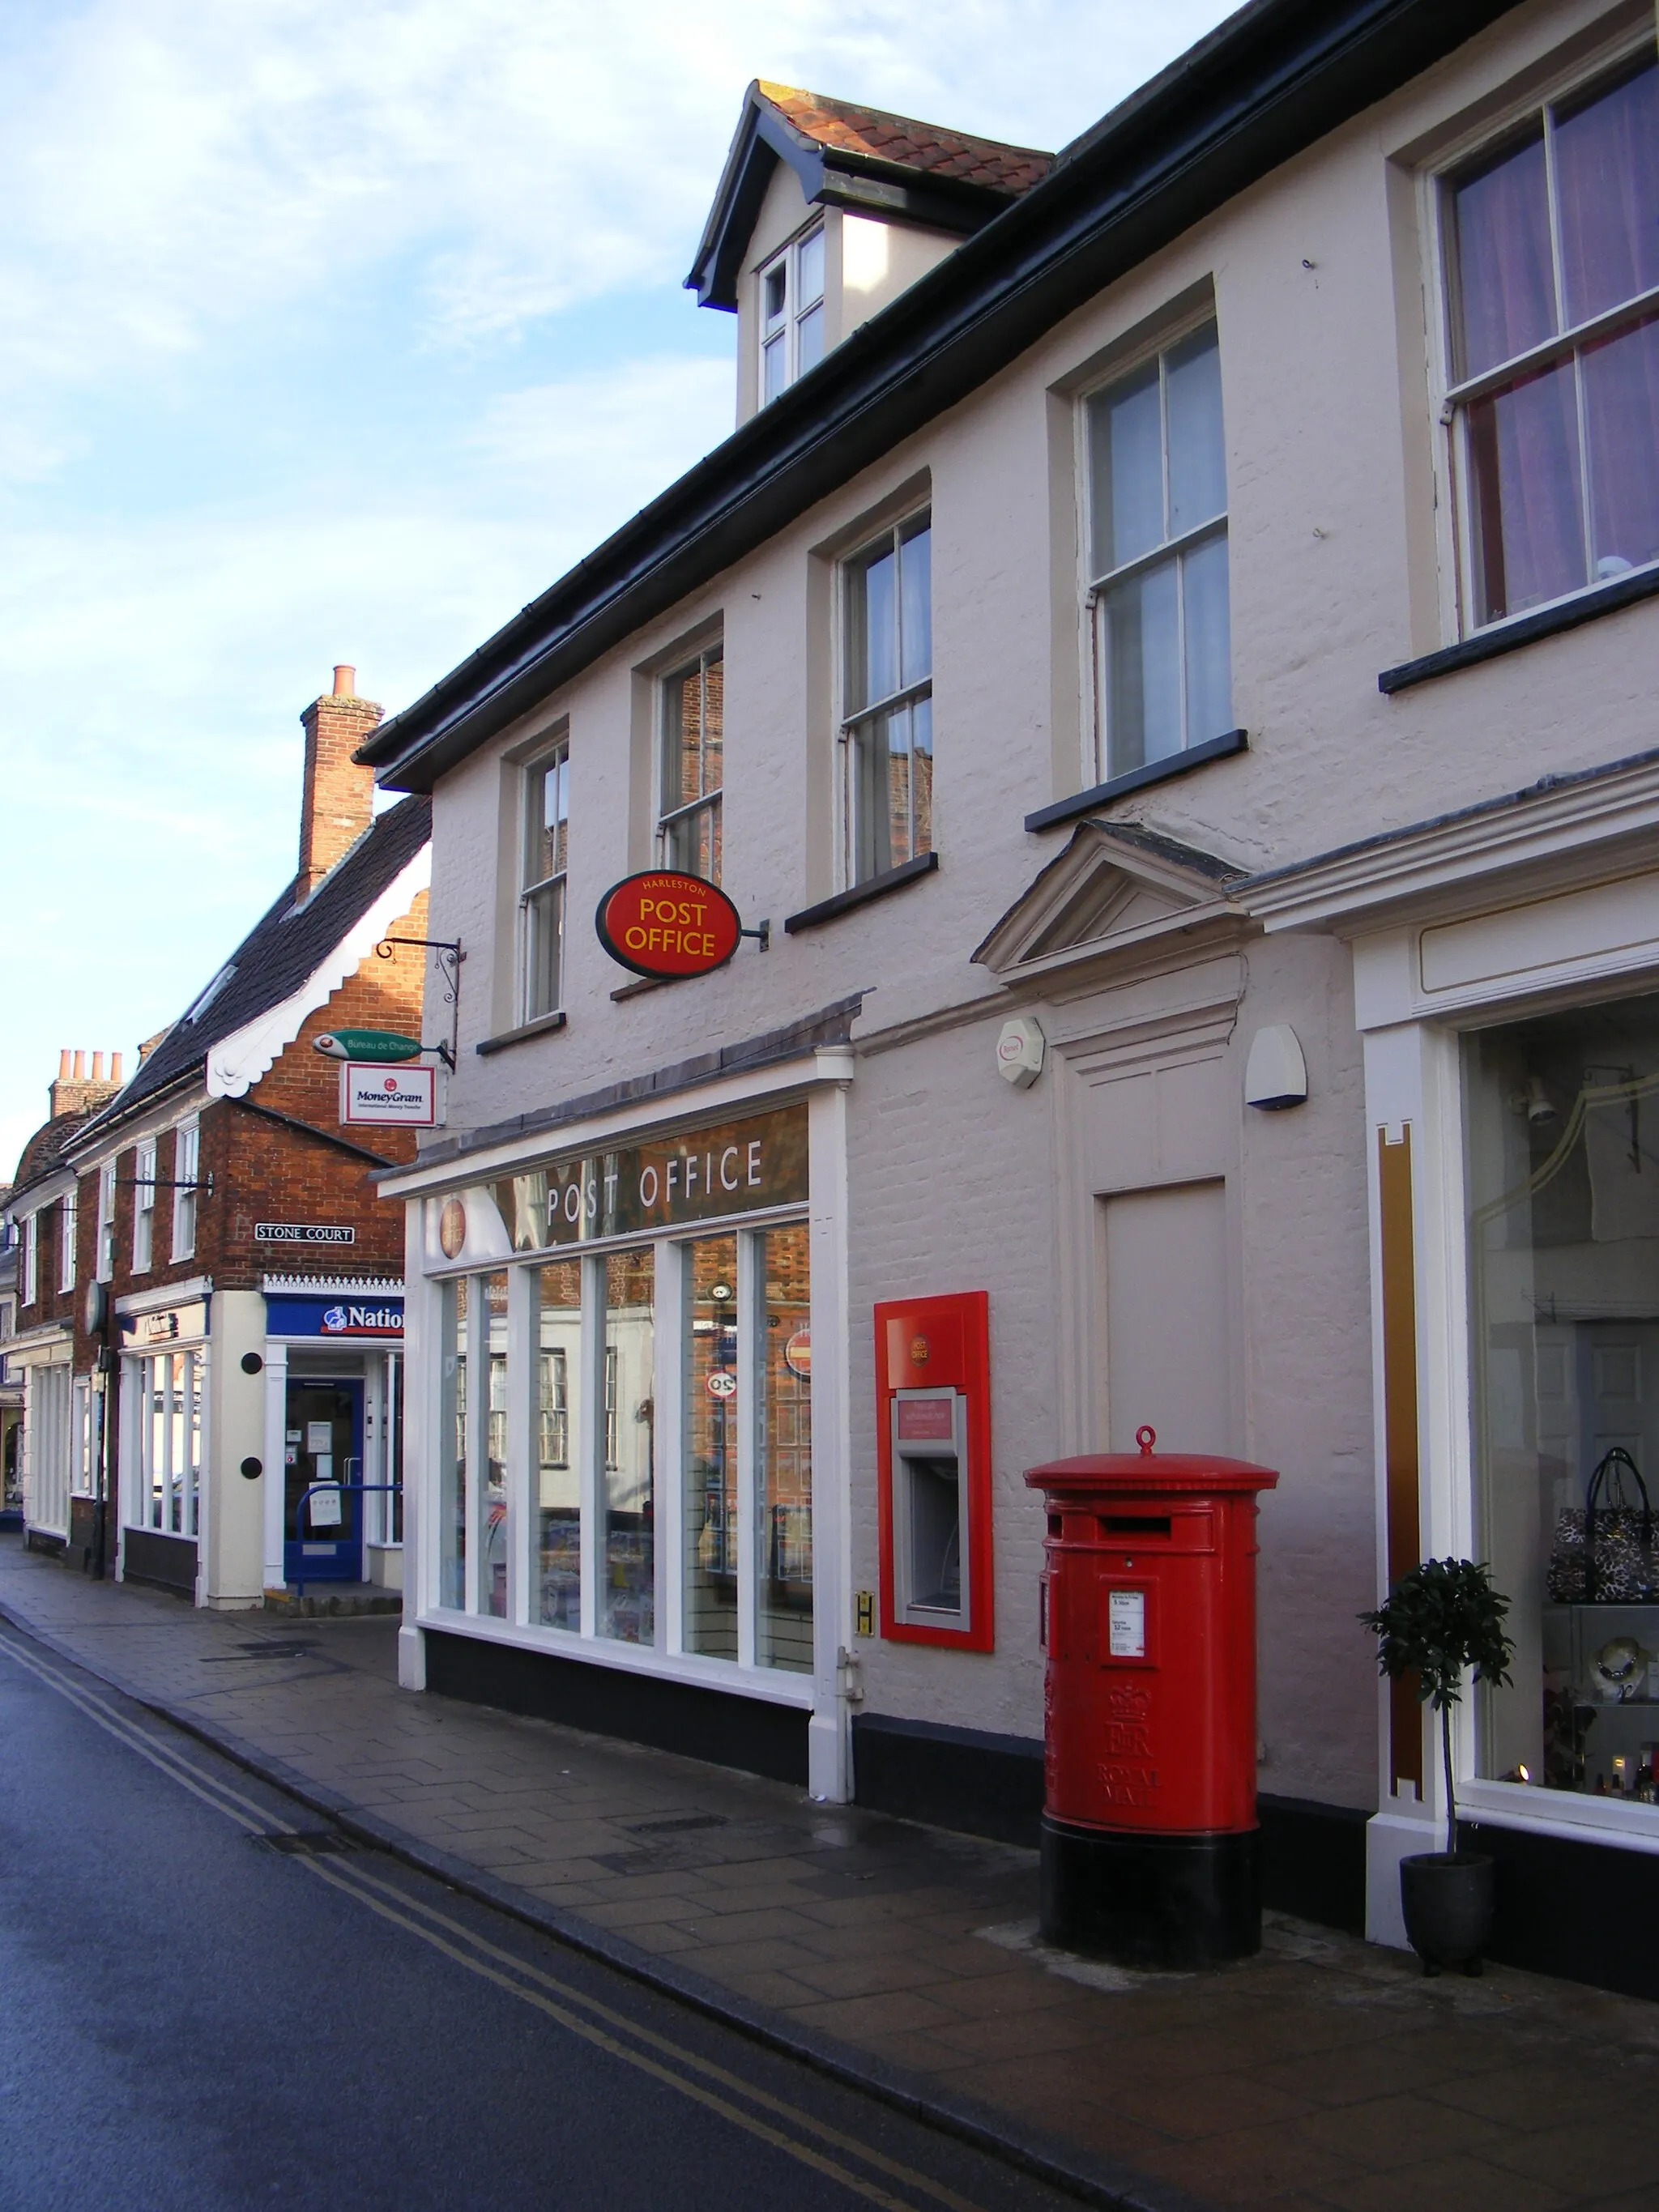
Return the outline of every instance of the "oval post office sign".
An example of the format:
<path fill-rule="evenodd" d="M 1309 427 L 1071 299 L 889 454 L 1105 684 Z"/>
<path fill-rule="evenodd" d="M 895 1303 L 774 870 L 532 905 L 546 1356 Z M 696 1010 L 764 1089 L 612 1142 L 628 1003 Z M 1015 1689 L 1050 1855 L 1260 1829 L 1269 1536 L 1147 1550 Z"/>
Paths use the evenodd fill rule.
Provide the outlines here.
<path fill-rule="evenodd" d="M 599 942 L 613 959 L 646 978 L 665 980 L 707 973 L 728 963 L 737 950 L 743 925 L 733 902 L 715 885 L 679 872 L 657 871 L 630 875 L 612 887 L 599 902 L 594 921 Z"/>

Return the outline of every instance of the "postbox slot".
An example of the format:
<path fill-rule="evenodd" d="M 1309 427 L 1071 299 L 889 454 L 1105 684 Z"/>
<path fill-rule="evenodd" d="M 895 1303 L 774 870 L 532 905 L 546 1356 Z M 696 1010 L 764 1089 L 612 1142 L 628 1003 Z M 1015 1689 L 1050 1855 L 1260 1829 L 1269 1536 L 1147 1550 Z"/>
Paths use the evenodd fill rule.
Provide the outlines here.
<path fill-rule="evenodd" d="M 1142 1540 L 1151 1536 L 1170 1537 L 1171 1531 L 1171 1517 L 1168 1516 L 1106 1516 L 1102 1522 L 1103 1532 L 1109 1535 L 1125 1535 Z"/>

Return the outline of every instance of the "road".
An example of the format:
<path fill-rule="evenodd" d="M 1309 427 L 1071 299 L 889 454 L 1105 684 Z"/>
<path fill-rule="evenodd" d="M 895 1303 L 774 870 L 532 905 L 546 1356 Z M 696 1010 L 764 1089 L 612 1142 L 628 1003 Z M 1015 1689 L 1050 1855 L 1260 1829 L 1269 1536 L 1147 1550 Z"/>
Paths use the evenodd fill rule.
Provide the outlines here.
<path fill-rule="evenodd" d="M 415 2212 L 1055 2212 L 1073 2200 L 735 2033 L 374 1851 L 350 1849 L 306 1809 L 140 1709 L 8 1624 L 0 1624 L 0 2203 L 7 2212 L 205 2212 L 273 2205 Z"/>

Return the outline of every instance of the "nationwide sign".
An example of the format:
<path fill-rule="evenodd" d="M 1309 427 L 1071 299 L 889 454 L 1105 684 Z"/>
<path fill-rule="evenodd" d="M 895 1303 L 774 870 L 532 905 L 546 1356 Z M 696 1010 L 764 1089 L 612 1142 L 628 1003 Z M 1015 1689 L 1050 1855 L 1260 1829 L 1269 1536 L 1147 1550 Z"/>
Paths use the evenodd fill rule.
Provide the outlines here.
<path fill-rule="evenodd" d="M 357 1338 L 401 1339 L 404 1328 L 404 1302 L 401 1296 L 356 1298 L 327 1295 L 307 1297 L 266 1296 L 267 1332 L 271 1337 L 339 1340 Z"/>
<path fill-rule="evenodd" d="M 385 1065 L 349 1060 L 342 1063 L 340 1073 L 340 1121 L 344 1124 L 436 1126 L 437 1070 L 430 1065 L 402 1065 L 394 1071 Z"/>
<path fill-rule="evenodd" d="M 253 1233 L 255 1241 L 318 1245 L 352 1245 L 355 1242 L 356 1228 L 347 1225 L 269 1221 L 254 1223 Z"/>
<path fill-rule="evenodd" d="M 647 978 L 668 980 L 709 972 L 732 960 L 742 933 L 741 916 L 730 899 L 715 885 L 681 872 L 659 871 L 629 876 L 613 886 L 599 902 L 594 922 L 600 944 L 614 960 Z"/>

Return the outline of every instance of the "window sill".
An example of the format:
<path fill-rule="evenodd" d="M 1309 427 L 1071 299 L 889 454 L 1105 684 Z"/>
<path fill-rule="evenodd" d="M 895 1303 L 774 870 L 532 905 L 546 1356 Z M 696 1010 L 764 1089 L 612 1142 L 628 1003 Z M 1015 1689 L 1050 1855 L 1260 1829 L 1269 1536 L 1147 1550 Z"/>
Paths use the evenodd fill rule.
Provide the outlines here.
<path fill-rule="evenodd" d="M 1038 810 L 1024 817 L 1024 828 L 1032 833 L 1075 819 L 1120 797 L 1187 773 L 1214 761 L 1229 757 L 1248 750 L 1248 732 L 1241 728 L 1109 779 L 1089 790 Z"/>
<path fill-rule="evenodd" d="M 784 932 L 792 935 L 824 924 L 936 871 L 939 864 L 937 851 L 929 851 L 896 867 L 889 870 L 785 918 Z"/>
<path fill-rule="evenodd" d="M 641 976 L 612 991 L 610 995 L 613 1003 L 623 1003 L 638 996 L 693 979 L 690 975 L 677 977 L 657 977 Z"/>
<path fill-rule="evenodd" d="M 521 1042 L 562 1030 L 566 1025 L 567 1015 L 563 1011 L 556 1011 L 479 1042 L 474 1046 L 477 1055 L 487 1057 Z"/>
<path fill-rule="evenodd" d="M 1377 678 L 1378 690 L 1387 696 L 1443 675 L 1475 665 L 1659 594 L 1659 563 L 1637 570 L 1543 609 L 1492 625 L 1454 645 L 1382 672 Z"/>

